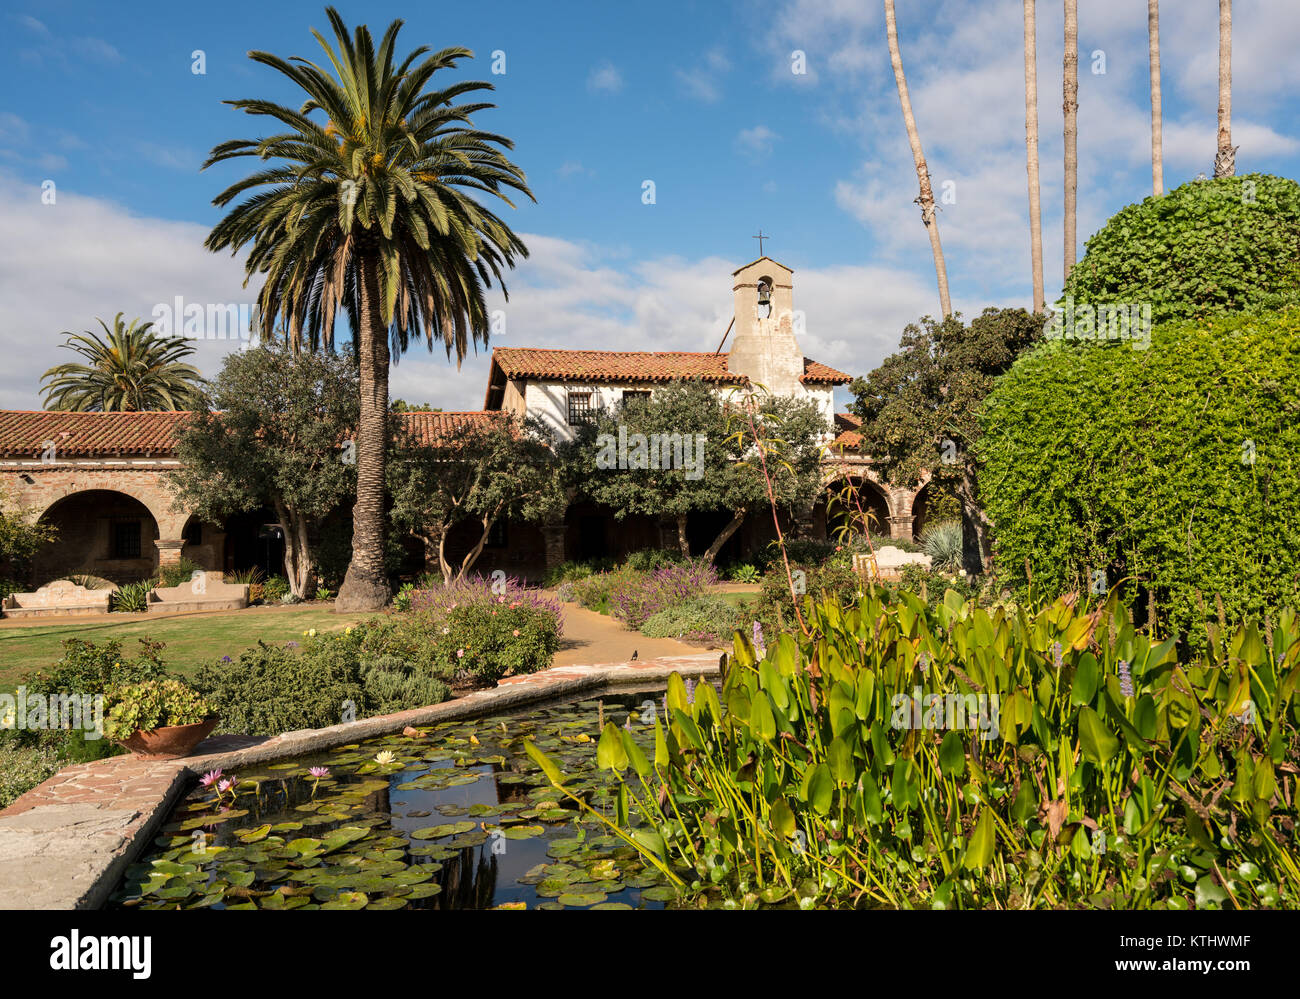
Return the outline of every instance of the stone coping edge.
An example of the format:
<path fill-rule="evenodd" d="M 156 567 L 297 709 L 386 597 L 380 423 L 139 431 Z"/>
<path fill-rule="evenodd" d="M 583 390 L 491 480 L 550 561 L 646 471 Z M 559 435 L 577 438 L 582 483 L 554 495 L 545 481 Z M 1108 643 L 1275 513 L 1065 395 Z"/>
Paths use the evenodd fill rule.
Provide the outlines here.
<path fill-rule="evenodd" d="M 216 736 L 204 741 L 207 752 L 175 761 L 154 761 L 123 755 L 66 767 L 0 812 L 0 909 L 97 909 L 104 905 L 126 869 L 146 847 L 172 806 L 198 775 L 213 769 L 234 769 L 300 756 L 415 727 L 491 714 L 574 696 L 593 689 L 639 685 L 664 680 L 674 671 L 693 678 L 720 672 L 722 652 L 709 652 L 634 662 L 560 667 L 502 681 L 497 687 L 436 704 L 323 728 L 292 731 L 274 737 Z"/>

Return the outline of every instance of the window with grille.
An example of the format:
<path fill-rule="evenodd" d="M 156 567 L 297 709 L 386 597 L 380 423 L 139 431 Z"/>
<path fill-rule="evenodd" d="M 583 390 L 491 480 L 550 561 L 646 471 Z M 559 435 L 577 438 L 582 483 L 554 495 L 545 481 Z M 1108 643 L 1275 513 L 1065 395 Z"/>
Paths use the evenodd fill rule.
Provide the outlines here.
<path fill-rule="evenodd" d="M 141 523 L 137 521 L 122 521 L 114 522 L 111 527 L 111 557 L 115 559 L 137 559 L 141 557 Z"/>
<path fill-rule="evenodd" d="M 568 415 L 568 422 L 570 426 L 576 426 L 590 421 L 595 414 L 595 410 L 592 392 L 569 392 L 567 397 Z"/>

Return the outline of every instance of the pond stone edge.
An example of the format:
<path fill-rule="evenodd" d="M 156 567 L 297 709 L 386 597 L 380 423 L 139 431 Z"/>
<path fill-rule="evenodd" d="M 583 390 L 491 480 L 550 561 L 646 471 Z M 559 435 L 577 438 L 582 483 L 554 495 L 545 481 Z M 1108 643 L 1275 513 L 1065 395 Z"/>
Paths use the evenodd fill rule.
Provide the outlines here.
<path fill-rule="evenodd" d="M 694 678 L 719 673 L 722 653 L 708 652 L 634 662 L 558 667 L 524 676 L 506 678 L 497 687 L 436 704 L 322 728 L 292 731 L 273 737 L 213 736 L 200 745 L 201 752 L 177 761 L 153 761 L 125 755 L 65 767 L 0 811 L 0 909 L 97 909 L 104 905 L 129 866 L 149 844 L 175 803 L 201 774 L 212 769 L 235 769 L 301 756 L 415 727 L 500 713 L 608 687 L 634 686 L 666 679 L 673 671 Z"/>

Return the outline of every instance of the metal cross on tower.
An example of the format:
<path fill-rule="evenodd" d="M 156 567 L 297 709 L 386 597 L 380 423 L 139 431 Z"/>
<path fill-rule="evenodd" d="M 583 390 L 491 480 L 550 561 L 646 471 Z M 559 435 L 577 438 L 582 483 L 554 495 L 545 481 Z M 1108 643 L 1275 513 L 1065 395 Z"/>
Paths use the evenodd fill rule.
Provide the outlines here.
<path fill-rule="evenodd" d="M 769 235 L 762 234 L 761 226 L 758 235 L 751 237 L 759 240 L 759 247 L 760 257 L 763 256 L 763 240 L 772 237 Z"/>

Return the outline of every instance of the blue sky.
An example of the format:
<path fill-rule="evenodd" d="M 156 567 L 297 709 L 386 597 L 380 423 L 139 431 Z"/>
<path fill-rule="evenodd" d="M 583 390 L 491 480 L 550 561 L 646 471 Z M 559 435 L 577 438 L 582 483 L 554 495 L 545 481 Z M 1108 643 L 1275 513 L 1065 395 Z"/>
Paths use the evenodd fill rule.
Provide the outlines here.
<path fill-rule="evenodd" d="M 859 375 L 895 346 L 902 324 L 938 307 L 928 243 L 915 205 L 916 181 L 889 64 L 879 2 L 666 2 L 653 7 L 610 3 L 339 4 L 349 24 L 364 18 L 378 35 L 393 17 L 404 18 L 403 47 L 463 45 L 477 53 L 455 75 L 493 81 L 498 109 L 481 113 L 478 124 L 510 136 L 539 201 L 511 214 L 534 254 L 513 276 L 503 345 L 713 350 L 730 316 L 730 271 L 757 255 L 754 232 L 772 233 L 767 252 L 795 269 L 795 306 L 807 313 L 804 353 Z M 0 248 L 0 346 L 13 360 L 0 373 L 0 406 L 36 408 L 41 371 L 60 360 L 60 330 L 90 328 L 96 316 L 147 315 L 156 302 L 250 302 L 238 262 L 208 254 L 200 243 L 219 213 L 210 200 L 238 171 L 233 165 L 199 173 L 206 151 L 222 139 L 260 135 L 263 125 L 220 102 L 254 95 L 296 104 L 300 98 L 273 72 L 246 59 L 249 48 L 317 58 L 310 27 L 328 28 L 319 3 L 128 4 L 5 1 L 0 19 L 0 220 L 10 235 Z M 899 3 L 900 45 L 935 186 L 956 193 L 939 216 L 955 303 L 968 314 L 988 304 L 1028 305 L 1030 284 L 1025 175 L 1021 4 L 1016 0 Z M 1117 209 L 1151 193 L 1145 5 L 1136 0 L 1090 0 L 1081 15 L 1080 242 Z M 1239 169 L 1297 176 L 1300 130 L 1295 104 L 1300 7 L 1289 0 L 1237 0 L 1235 16 L 1234 129 Z M 1210 169 L 1215 146 L 1217 4 L 1211 0 L 1165 0 L 1162 27 L 1167 187 Z M 1059 291 L 1061 272 L 1061 5 L 1045 2 L 1039 12 L 1039 70 L 1044 231 L 1048 297 Z M 393 394 L 453 408 L 480 407 L 486 376 L 485 355 L 456 366 L 422 351 L 403 359 L 394 376 Z M 200 366 L 212 374 L 229 344 L 203 343 Z M 40 203 L 44 181 L 55 183 L 56 204 Z M 792 72 L 794 51 L 805 53 L 807 73 Z M 194 50 L 204 52 L 205 74 L 192 72 Z M 655 182 L 655 204 L 641 200 L 646 180 Z M 491 72 L 497 52 L 504 53 L 505 73 Z"/>

